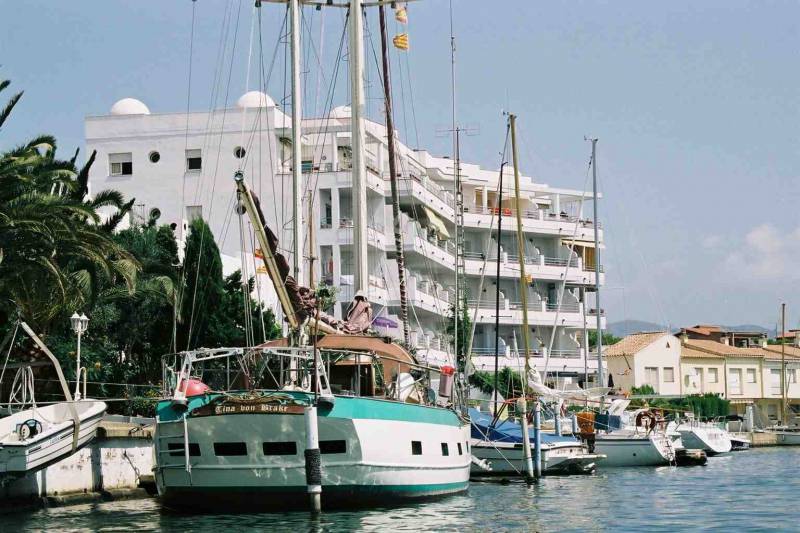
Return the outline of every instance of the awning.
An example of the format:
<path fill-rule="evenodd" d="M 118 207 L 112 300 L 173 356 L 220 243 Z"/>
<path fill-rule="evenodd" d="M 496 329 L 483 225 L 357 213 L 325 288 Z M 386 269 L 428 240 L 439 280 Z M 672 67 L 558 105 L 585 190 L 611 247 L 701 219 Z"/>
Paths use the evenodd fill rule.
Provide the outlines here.
<path fill-rule="evenodd" d="M 427 220 L 431 228 L 438 233 L 440 239 L 445 240 L 450 239 L 450 235 L 444 223 L 438 215 L 433 210 L 426 206 L 422 206 L 423 208 L 424 216 Z"/>
<path fill-rule="evenodd" d="M 594 241 L 589 241 L 574 239 L 576 240 L 570 239 L 562 239 L 561 244 L 568 247 L 572 245 L 573 241 L 575 247 L 594 248 L 595 246 Z"/>

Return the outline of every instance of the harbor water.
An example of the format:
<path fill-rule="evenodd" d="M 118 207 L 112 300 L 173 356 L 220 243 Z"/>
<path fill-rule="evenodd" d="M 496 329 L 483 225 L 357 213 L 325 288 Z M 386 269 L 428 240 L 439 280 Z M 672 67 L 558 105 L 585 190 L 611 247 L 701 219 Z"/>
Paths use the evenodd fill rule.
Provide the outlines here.
<path fill-rule="evenodd" d="M 707 466 L 683 467 L 599 469 L 597 474 L 590 476 L 544 478 L 538 485 L 529 487 L 521 483 L 473 483 L 468 494 L 402 507 L 324 513 L 315 519 L 303 512 L 240 515 L 227 514 L 175 514 L 161 508 L 156 499 L 117 501 L 0 515 L 0 531 L 240 531 L 244 530 L 299 531 L 717 531 L 748 529 L 762 531 L 798 531 L 797 496 L 800 492 L 800 448 L 776 447 L 758 449 L 710 458 Z"/>

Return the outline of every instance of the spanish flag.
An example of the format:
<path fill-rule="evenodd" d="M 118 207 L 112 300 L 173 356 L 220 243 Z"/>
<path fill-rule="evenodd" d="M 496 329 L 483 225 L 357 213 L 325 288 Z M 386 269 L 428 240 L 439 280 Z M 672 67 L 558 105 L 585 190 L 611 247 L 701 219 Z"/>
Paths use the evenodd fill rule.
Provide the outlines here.
<path fill-rule="evenodd" d="M 409 50 L 408 33 L 402 33 L 397 35 L 393 39 L 393 43 L 395 47 L 401 50 Z"/>
<path fill-rule="evenodd" d="M 397 21 L 401 23 L 406 24 L 408 21 L 407 11 L 405 7 L 400 7 L 396 10 L 395 15 L 396 22 Z"/>
<path fill-rule="evenodd" d="M 266 267 L 262 265 L 262 266 L 257 267 L 256 272 L 258 274 L 266 274 L 268 273 Z"/>
<path fill-rule="evenodd" d="M 263 251 L 259 248 L 256 248 L 254 252 L 254 256 L 257 258 L 259 258 L 263 259 L 264 257 Z"/>

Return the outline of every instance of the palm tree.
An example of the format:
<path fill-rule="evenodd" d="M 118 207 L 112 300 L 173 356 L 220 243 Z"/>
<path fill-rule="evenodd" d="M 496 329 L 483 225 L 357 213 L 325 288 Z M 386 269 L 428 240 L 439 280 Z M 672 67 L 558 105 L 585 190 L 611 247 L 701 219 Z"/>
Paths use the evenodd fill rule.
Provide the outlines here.
<path fill-rule="evenodd" d="M 98 297 L 102 284 L 123 285 L 132 292 L 140 266 L 133 256 L 114 240 L 111 231 L 131 208 L 133 200 L 126 202 L 118 191 L 103 191 L 92 198 L 88 197 L 88 172 L 96 154 L 80 169 L 76 168 L 77 151 L 71 160 L 61 160 L 56 157 L 56 143 L 54 137 L 43 135 L 0 155 L 0 306 L 7 315 L 15 313 L 41 331 L 45 331 L 55 317 L 93 302 Z M 22 96 L 21 92 L 14 95 L 0 111 L 0 129 Z M 116 208 L 117 212 L 105 221 L 97 210 L 108 206 Z M 1 81 L 0 93 L 9 86 L 9 81 Z"/>

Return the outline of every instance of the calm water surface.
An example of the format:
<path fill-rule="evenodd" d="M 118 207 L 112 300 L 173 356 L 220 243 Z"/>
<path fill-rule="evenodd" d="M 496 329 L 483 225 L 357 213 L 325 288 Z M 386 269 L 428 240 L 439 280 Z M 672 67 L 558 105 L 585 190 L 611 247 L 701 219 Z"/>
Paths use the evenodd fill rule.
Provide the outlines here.
<path fill-rule="evenodd" d="M 305 532 L 310 531 L 647 531 L 738 531 L 745 530 L 800 531 L 800 448 L 766 448 L 711 458 L 706 467 L 608 469 L 593 476 L 546 478 L 538 485 L 473 483 L 468 494 L 405 507 L 362 511 L 326 512 L 316 520 L 301 512 L 242 515 L 176 515 L 163 510 L 155 499 L 103 503 L 0 516 L 0 531 L 210 531 L 221 533 L 248 530 Z"/>

